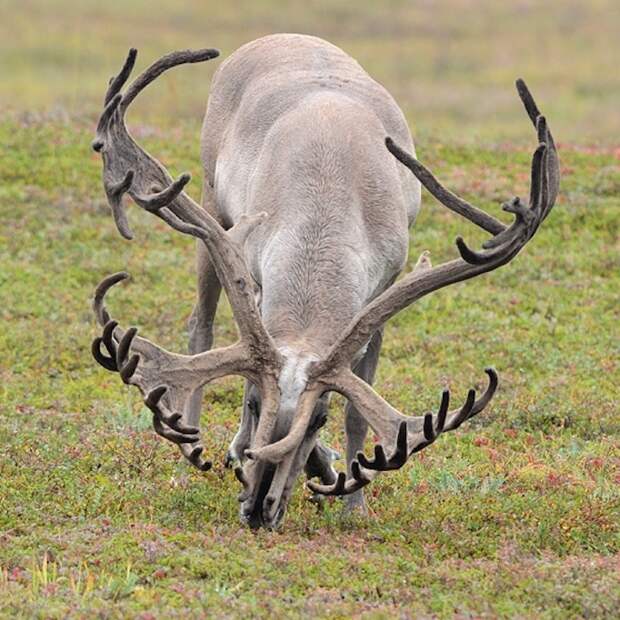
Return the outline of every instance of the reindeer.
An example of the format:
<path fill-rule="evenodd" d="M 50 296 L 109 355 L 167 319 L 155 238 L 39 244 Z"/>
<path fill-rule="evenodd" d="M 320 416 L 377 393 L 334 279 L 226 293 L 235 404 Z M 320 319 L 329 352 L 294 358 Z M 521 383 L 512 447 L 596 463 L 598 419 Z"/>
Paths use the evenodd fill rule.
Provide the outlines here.
<path fill-rule="evenodd" d="M 122 92 L 136 60 L 136 50 L 131 50 L 119 74 L 111 79 L 92 147 L 103 155 L 103 185 L 119 232 L 127 239 L 133 238 L 121 199 L 127 193 L 138 206 L 162 219 L 173 229 L 197 239 L 197 301 L 189 322 L 189 355 L 171 353 L 113 321 L 104 304 L 105 292 L 128 275 L 122 272 L 102 280 L 94 295 L 94 312 L 104 331 L 92 344 L 95 360 L 141 390 L 158 434 L 178 445 L 183 455 L 200 470 L 207 471 L 212 463 L 204 459 L 199 428 L 203 386 L 220 377 L 237 374 L 246 380 L 240 427 L 224 460 L 241 483 L 240 514 L 251 527 L 275 528 L 280 524 L 297 478 L 305 467 L 311 491 L 320 496 L 347 496 L 347 508 L 364 510 L 363 488 L 381 472 L 398 469 L 414 454 L 484 410 L 499 384 L 495 370 L 488 368 L 488 388 L 478 399 L 472 389 L 461 407 L 450 409 L 450 391 L 444 390 L 437 413 L 410 417 L 395 409 L 372 388 L 385 322 L 420 298 L 443 287 L 492 271 L 512 260 L 535 233 L 554 205 L 559 186 L 559 163 L 552 135 L 524 81 L 516 80 L 517 91 L 537 132 L 538 144 L 532 157 L 529 205 L 514 197 L 502 207 L 515 217 L 510 227 L 449 191 L 415 157 L 414 145 L 403 114 L 389 93 L 342 50 L 316 37 L 284 34 L 264 37 L 241 47 L 220 66 L 213 79 L 201 137 L 201 159 L 206 173 L 201 206 L 184 192 L 190 175 L 173 180 L 165 168 L 134 141 L 125 125 L 124 116 L 133 99 L 160 74 L 176 65 L 206 61 L 219 55 L 216 49 L 174 52 L 153 63 Z M 480 251 L 471 249 L 460 236 L 455 240 L 460 257 L 434 267 L 425 251 L 412 271 L 397 281 L 407 259 L 409 231 L 420 208 L 421 183 L 442 204 L 491 234 Z M 331 391 L 345 396 L 346 472 L 334 472 L 332 451 L 319 441 L 319 430 L 326 421 Z M 212 349 L 214 316 L 222 287 L 230 301 L 240 338 L 235 345 Z M 371 459 L 364 455 L 363 447 L 369 425 L 379 439 Z"/>

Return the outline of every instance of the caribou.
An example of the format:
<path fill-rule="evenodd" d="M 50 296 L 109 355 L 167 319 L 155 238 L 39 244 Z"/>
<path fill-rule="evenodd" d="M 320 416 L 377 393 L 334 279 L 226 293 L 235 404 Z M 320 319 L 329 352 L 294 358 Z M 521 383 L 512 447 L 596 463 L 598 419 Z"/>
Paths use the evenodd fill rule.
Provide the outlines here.
<path fill-rule="evenodd" d="M 239 428 L 224 459 L 242 486 L 239 497 L 241 518 L 252 527 L 276 528 L 281 522 L 297 479 L 305 468 L 309 487 L 316 496 L 346 496 L 346 509 L 366 509 L 362 490 L 381 472 L 401 468 L 410 457 L 485 409 L 499 385 L 496 371 L 487 367 L 488 387 L 480 397 L 471 389 L 461 407 L 450 408 L 450 392 L 444 389 L 437 411 L 411 417 L 394 408 L 371 387 L 379 359 L 384 325 L 392 317 L 431 292 L 499 268 L 512 260 L 533 236 L 554 205 L 559 186 L 559 162 L 551 132 L 524 81 L 516 80 L 517 92 L 536 131 L 538 143 L 532 157 L 529 201 L 516 197 L 502 205 L 515 219 L 509 226 L 449 191 L 416 157 L 407 121 L 391 95 L 340 48 L 313 36 L 282 34 L 264 37 L 241 47 L 220 65 L 213 78 L 200 140 L 204 183 L 201 205 L 184 192 L 189 174 L 173 179 L 161 163 L 137 144 L 126 128 L 125 113 L 135 97 L 168 68 L 217 58 L 218 50 L 176 51 L 160 58 L 125 88 L 137 56 L 132 48 L 120 72 L 110 80 L 93 147 L 103 158 L 103 184 L 117 228 L 125 239 L 133 238 L 122 199 L 127 193 L 135 204 L 197 241 L 197 300 L 189 321 L 189 355 L 170 352 L 113 321 L 103 299 L 110 288 L 128 276 L 123 272 L 105 278 L 94 291 L 94 313 L 103 330 L 91 348 L 97 362 L 139 389 L 153 415 L 154 431 L 177 445 L 192 465 L 205 472 L 211 467 L 201 442 L 200 423 L 204 385 L 229 374 L 246 379 Z M 478 251 L 457 237 L 458 258 L 434 266 L 425 251 L 410 272 L 397 280 L 407 261 L 410 228 L 420 209 L 422 184 L 441 204 L 491 234 Z M 318 438 L 327 417 L 330 392 L 345 397 L 346 471 L 334 470 L 334 452 Z M 235 344 L 212 349 L 215 314 L 222 287 L 230 303 L 240 337 Z M 362 452 L 369 426 L 377 438 L 372 458 Z"/>

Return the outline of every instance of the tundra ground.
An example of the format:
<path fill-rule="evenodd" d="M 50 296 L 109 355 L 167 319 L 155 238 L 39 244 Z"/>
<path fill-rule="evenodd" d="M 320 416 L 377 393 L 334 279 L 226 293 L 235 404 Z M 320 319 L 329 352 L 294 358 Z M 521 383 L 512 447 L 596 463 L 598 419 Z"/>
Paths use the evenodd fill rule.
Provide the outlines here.
<path fill-rule="evenodd" d="M 620 218 L 620 165 L 617 73 L 619 8 L 614 2 L 491 3 L 454 0 L 443 3 L 312 3 L 285 9 L 278 3 L 159 3 L 157 10 L 148 2 L 61 2 L 8 2 L 11 20 L 2 20 L 0 90 L 0 466 L 0 617 L 56 618 L 287 617 L 616 617 L 620 606 L 620 415 L 618 409 L 618 226 Z M 492 405 L 477 420 L 441 439 L 400 471 L 381 476 L 368 490 L 369 518 L 343 516 L 341 501 L 328 501 L 318 511 L 300 484 L 281 532 L 250 532 L 237 522 L 237 482 L 221 461 L 237 424 L 242 382 L 227 378 L 206 390 L 202 424 L 206 448 L 216 465 L 206 475 L 189 468 L 173 446 L 156 436 L 138 393 L 95 364 L 88 348 L 97 331 L 88 305 L 95 285 L 104 275 L 126 268 L 134 278 L 109 296 L 116 317 L 171 350 L 186 351 L 185 324 L 194 301 L 193 242 L 131 206 L 136 241 L 124 242 L 115 231 L 101 188 L 99 157 L 89 149 L 105 83 L 131 45 L 140 48 L 141 66 L 172 48 L 215 46 L 228 53 L 245 41 L 273 31 L 306 31 L 326 37 L 350 52 L 395 95 L 410 120 L 420 156 L 451 188 L 501 218 L 500 203 L 515 194 L 527 196 L 529 162 L 536 138 L 511 84 L 515 76 L 525 77 L 558 138 L 563 177 L 558 204 L 533 241 L 511 265 L 476 280 L 438 292 L 396 317 L 388 326 L 376 385 L 392 404 L 411 414 L 437 408 L 441 388 L 449 385 L 458 400 L 473 386 L 484 387 L 484 366 L 495 365 L 502 383 Z M 210 77 L 218 61 L 175 71 L 143 95 L 128 119 L 134 134 L 175 173 L 189 170 L 194 176 L 189 192 L 200 197 L 198 135 Z M 424 195 L 424 207 L 411 236 L 409 269 L 422 250 L 430 249 L 434 263 L 453 257 L 456 234 L 482 242 L 483 234 Z M 343 452 L 342 399 L 336 398 L 323 438 Z M 225 301 L 218 312 L 216 342 L 231 342 L 236 332 Z"/>

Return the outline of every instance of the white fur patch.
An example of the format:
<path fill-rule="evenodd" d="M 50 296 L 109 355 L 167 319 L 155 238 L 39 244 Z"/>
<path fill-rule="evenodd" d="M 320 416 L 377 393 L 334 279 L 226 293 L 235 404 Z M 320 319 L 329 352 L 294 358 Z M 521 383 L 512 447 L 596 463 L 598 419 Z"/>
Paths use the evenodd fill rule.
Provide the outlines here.
<path fill-rule="evenodd" d="M 308 375 L 307 370 L 309 365 L 319 359 L 317 356 L 292 350 L 287 347 L 280 347 L 279 351 L 285 359 L 285 362 L 279 377 L 278 384 L 281 393 L 280 408 L 284 410 L 296 410 L 300 396 L 306 387 Z"/>

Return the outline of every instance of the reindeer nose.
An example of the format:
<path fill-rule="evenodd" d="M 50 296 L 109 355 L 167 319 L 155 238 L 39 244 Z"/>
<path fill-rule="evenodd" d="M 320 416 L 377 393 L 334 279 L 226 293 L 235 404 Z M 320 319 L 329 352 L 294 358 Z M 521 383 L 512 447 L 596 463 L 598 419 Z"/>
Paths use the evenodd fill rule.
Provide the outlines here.
<path fill-rule="evenodd" d="M 267 496 L 264 501 L 263 508 L 263 524 L 266 529 L 276 529 L 280 523 L 284 514 L 284 509 L 282 505 L 278 503 L 277 498 L 273 496 Z"/>

